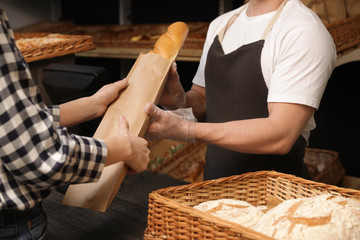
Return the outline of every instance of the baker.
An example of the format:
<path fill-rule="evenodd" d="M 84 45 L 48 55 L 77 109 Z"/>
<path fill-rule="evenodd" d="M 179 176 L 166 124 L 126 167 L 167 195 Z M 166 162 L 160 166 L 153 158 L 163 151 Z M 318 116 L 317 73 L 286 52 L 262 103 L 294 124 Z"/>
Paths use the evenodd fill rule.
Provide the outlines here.
<path fill-rule="evenodd" d="M 319 106 L 325 87 L 335 65 L 336 57 L 336 50 L 332 37 L 316 14 L 298 0 L 251 0 L 246 4 L 218 17 L 210 23 L 201 58 L 191 89 L 185 93 L 182 87 L 175 66 L 170 72 L 165 89 L 159 102 L 167 111 L 150 104 L 145 105 L 145 111 L 152 117 L 147 134 L 148 138 L 155 139 L 168 138 L 191 142 L 200 141 L 208 142 L 204 179 L 211 179 L 260 170 L 274 170 L 309 179 L 309 174 L 303 160 L 310 133 L 315 128 L 314 113 Z M 189 108 L 199 121 L 188 120 Z"/>

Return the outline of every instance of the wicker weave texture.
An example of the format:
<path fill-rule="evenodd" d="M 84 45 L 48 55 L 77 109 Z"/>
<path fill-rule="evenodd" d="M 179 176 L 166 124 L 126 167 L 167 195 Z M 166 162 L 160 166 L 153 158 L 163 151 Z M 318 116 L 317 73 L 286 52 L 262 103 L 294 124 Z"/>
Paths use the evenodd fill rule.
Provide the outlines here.
<path fill-rule="evenodd" d="M 327 25 L 327 28 L 334 40 L 336 47 L 337 53 L 339 54 L 351 49 L 357 48 L 360 43 L 360 15 L 357 15 L 350 17 Z"/>
<path fill-rule="evenodd" d="M 310 148 L 307 148 L 305 154 L 304 161 L 308 168 L 312 176 L 312 180 L 332 185 L 337 185 L 341 180 L 344 176 L 346 171 L 341 162 L 339 158 L 339 153 L 335 151 L 331 150 Z"/>
<path fill-rule="evenodd" d="M 65 41 L 59 45 L 59 43 L 49 44 L 39 47 L 35 47 L 28 49 L 20 49 L 22 54 L 27 62 L 31 62 L 65 55 L 90 50 L 96 48 L 92 40 L 92 37 L 88 35 L 60 35 Z M 28 38 L 28 39 L 46 37 L 50 33 L 15 33 L 15 39 Z"/>
<path fill-rule="evenodd" d="M 148 225 L 145 231 L 145 239 L 249 239 L 253 240 L 262 239 L 271 239 L 260 233 L 255 232 L 249 229 L 202 212 L 192 207 L 204 201 L 226 198 L 236 199 L 246 201 L 254 205 L 266 205 L 270 208 L 275 205 L 285 200 L 303 197 L 309 197 L 327 193 L 360 200 L 360 191 L 338 187 L 330 185 L 307 180 L 290 175 L 271 171 L 261 171 L 245 174 L 200 182 L 181 186 L 171 187 L 154 191 L 149 196 Z"/>

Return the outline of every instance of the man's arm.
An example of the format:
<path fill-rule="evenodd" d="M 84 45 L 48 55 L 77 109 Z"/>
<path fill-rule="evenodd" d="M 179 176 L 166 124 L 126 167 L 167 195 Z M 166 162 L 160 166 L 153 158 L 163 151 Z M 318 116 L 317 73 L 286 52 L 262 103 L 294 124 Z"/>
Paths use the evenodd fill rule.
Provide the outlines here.
<path fill-rule="evenodd" d="M 316 109 L 304 105 L 288 103 L 268 103 L 269 116 L 265 118 L 259 118 L 218 123 L 193 122 L 185 120 L 171 112 L 162 110 L 149 104 L 145 107 L 145 111 L 153 118 L 148 130 L 147 134 L 150 138 L 154 137 L 160 139 L 164 138 L 175 139 L 185 141 L 194 141 L 192 140 L 202 141 L 222 147 L 234 151 L 246 153 L 265 154 L 287 154 L 301 133 Z"/>
<path fill-rule="evenodd" d="M 262 154 L 284 154 L 288 153 L 315 111 L 315 109 L 304 105 L 287 103 L 268 103 L 269 117 L 235 121 L 220 123 L 197 123 L 194 129 L 197 140 L 204 141 L 231 150 L 239 152 Z"/>

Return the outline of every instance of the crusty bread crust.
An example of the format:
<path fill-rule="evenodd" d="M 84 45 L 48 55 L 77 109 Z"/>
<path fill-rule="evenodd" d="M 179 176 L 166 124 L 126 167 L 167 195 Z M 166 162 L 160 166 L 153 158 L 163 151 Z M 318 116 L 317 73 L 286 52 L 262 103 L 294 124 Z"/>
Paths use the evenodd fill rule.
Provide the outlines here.
<path fill-rule="evenodd" d="M 163 33 L 159 38 L 155 44 L 153 49 L 149 53 L 154 53 L 162 55 L 165 58 L 173 61 L 182 47 L 189 31 L 188 25 L 183 22 L 175 22 L 168 27 L 167 32 Z"/>

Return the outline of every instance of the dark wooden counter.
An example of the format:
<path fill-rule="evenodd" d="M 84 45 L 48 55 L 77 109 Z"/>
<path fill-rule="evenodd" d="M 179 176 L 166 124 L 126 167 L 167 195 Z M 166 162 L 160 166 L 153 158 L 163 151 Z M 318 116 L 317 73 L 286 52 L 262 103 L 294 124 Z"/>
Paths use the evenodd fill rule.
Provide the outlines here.
<path fill-rule="evenodd" d="M 186 183 L 163 174 L 148 172 L 144 172 L 136 175 L 128 175 L 125 179 L 118 193 L 107 211 L 103 213 L 92 210 L 68 206 L 61 204 L 63 194 L 58 191 L 54 191 L 44 202 L 44 209 L 46 210 L 48 218 L 48 231 L 46 240 L 107 240 L 116 239 L 127 240 L 142 239 L 147 223 L 148 194 L 154 190 L 165 187 L 186 184 Z"/>

